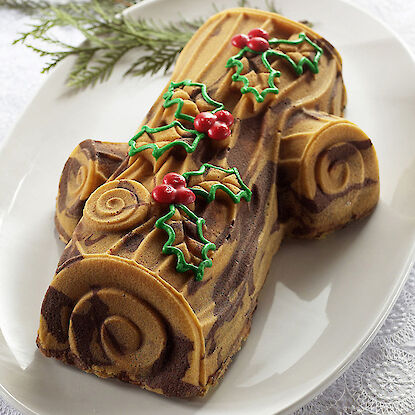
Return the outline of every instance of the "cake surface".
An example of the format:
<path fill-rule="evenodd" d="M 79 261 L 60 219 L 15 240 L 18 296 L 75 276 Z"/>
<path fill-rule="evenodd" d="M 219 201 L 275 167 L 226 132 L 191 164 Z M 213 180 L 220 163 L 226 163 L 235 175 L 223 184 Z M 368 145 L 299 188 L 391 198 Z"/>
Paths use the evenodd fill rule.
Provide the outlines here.
<path fill-rule="evenodd" d="M 370 213 L 376 205 L 379 195 L 379 179 L 376 155 L 370 139 L 356 125 L 342 118 L 346 98 L 341 69 L 341 58 L 332 45 L 309 28 L 275 14 L 243 8 L 224 11 L 212 17 L 199 29 L 181 53 L 170 81 L 147 115 L 130 145 L 85 141 L 75 149 L 64 168 L 60 183 L 56 213 L 57 231 L 67 244 L 53 279 L 43 301 L 37 343 L 42 353 L 102 377 L 115 377 L 167 396 L 188 397 L 205 394 L 223 375 L 231 360 L 249 334 L 252 316 L 272 259 L 284 237 L 320 237 Z M 196 130 L 196 118 L 205 113 L 216 114 L 228 110 L 233 116 L 227 120 L 231 134 L 221 139 L 210 130 Z M 248 33 L 254 28 L 262 28 L 268 37 L 268 48 L 261 50 L 235 46 L 235 35 Z M 156 189 L 165 189 L 167 175 L 175 172 L 184 180 L 169 203 L 160 203 Z M 259 41 L 251 47 L 262 47 Z"/>

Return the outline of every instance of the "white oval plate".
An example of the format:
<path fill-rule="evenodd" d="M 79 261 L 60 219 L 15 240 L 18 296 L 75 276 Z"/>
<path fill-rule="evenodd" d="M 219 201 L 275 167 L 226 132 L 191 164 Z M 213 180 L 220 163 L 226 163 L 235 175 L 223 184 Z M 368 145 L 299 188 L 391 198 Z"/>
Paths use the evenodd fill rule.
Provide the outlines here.
<path fill-rule="evenodd" d="M 110 81 L 81 93 L 70 92 L 63 86 L 72 62 L 66 61 L 50 76 L 21 118 L 0 153 L 0 262 L 1 266 L 0 309 L 0 382 L 11 401 L 26 414 L 134 414 L 138 413 L 177 414 L 275 414 L 288 413 L 314 396 L 338 376 L 361 352 L 385 318 L 404 283 L 411 262 L 415 236 L 414 210 L 415 200 L 415 143 L 412 124 L 415 111 L 415 65 L 407 50 L 385 27 L 364 13 L 341 1 L 325 0 L 278 0 L 278 5 L 286 16 L 295 19 L 308 19 L 315 23 L 315 28 L 338 48 L 344 58 L 344 73 L 349 99 L 347 117 L 361 126 L 373 140 L 378 153 L 381 171 L 381 200 L 374 214 L 368 219 L 352 225 L 322 241 L 286 241 L 275 258 L 259 302 L 250 337 L 218 387 L 204 399 L 186 401 L 164 398 L 117 381 L 102 380 L 43 357 L 34 346 L 41 302 L 63 248 L 54 231 L 54 204 L 60 171 L 67 157 L 78 142 L 86 138 L 127 141 L 166 82 L 167 77 L 121 78 L 128 63 L 127 57 L 116 69 Z M 179 10 L 188 17 L 212 15 L 212 7 L 208 2 L 157 0 L 144 3 L 130 10 L 131 15 L 174 20 Z M 216 3 L 221 8 L 233 6 L 233 1 Z M 260 0 L 252 4 L 265 6 Z"/>

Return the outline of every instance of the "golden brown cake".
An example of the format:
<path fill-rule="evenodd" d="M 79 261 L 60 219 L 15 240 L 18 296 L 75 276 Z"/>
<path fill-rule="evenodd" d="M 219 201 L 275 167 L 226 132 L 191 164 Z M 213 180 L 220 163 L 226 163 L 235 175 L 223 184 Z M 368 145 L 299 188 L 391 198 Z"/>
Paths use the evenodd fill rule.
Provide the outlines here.
<path fill-rule="evenodd" d="M 97 187 L 106 182 L 126 157 L 128 152 L 129 147 L 127 143 L 108 143 L 90 140 L 85 140 L 77 146 L 71 154 L 64 167 L 60 181 L 56 207 L 55 222 L 58 233 L 63 242 L 68 243 L 75 227 L 81 218 L 85 202 L 90 195 Z"/>
<path fill-rule="evenodd" d="M 62 255 L 55 275 L 43 301 L 37 343 L 42 353 L 102 377 L 115 377 L 167 396 L 188 397 L 205 394 L 222 376 L 249 333 L 253 313 L 273 256 L 285 236 L 314 238 L 324 235 L 370 213 L 376 205 L 379 194 L 378 164 L 372 142 L 358 127 L 342 117 L 346 99 L 339 54 L 332 45 L 309 28 L 275 14 L 243 8 L 227 10 L 212 17 L 196 33 L 180 55 L 170 82 L 148 113 L 139 131 L 130 141 L 129 155 L 122 159 L 114 156 L 109 164 L 95 156 L 96 150 L 85 152 L 83 147 L 97 149 L 97 143 L 81 144 L 72 154 L 61 178 L 57 208 L 57 228 L 64 240 L 71 238 Z M 104 154 L 119 154 L 126 151 L 125 146 L 106 143 Z M 83 203 L 83 213 L 70 207 Z"/>

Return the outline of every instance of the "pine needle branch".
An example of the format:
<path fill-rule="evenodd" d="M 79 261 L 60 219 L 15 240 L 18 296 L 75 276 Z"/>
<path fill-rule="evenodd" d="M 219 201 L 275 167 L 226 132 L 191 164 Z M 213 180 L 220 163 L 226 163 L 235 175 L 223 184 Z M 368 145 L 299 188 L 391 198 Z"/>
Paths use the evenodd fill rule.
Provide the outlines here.
<path fill-rule="evenodd" d="M 48 1 L 21 0 L 0 0 L 0 8 L 19 10 L 29 15 L 38 13 L 41 9 L 42 10 L 48 9 L 51 5 Z"/>
<path fill-rule="evenodd" d="M 19 10 L 34 17 L 34 21 L 26 32 L 20 33 L 14 44 L 23 44 L 41 56 L 49 58 L 42 70 L 44 74 L 71 55 L 77 57 L 67 80 L 68 85 L 75 88 L 83 88 L 107 80 L 111 75 L 115 66 L 125 54 L 136 49 L 140 56 L 129 66 L 124 75 L 140 76 L 169 70 L 173 65 L 178 55 L 197 29 L 205 22 L 202 18 L 191 20 L 181 17 L 177 23 L 159 23 L 149 19 L 131 20 L 121 12 L 132 3 L 127 0 L 82 0 L 53 4 L 46 0 L 0 0 L 0 9 L 5 8 Z M 71 45 L 51 35 L 52 28 L 69 27 L 83 35 L 86 40 L 79 45 Z M 267 9 L 277 12 L 272 0 L 267 0 Z M 250 7 L 249 0 L 239 0 L 239 7 Z"/>

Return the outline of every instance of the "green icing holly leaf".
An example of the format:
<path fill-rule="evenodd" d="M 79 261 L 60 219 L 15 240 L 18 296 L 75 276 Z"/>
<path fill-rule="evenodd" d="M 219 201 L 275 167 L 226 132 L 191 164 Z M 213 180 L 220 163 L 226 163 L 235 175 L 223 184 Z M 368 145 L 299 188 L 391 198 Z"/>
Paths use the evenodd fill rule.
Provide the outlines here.
<path fill-rule="evenodd" d="M 198 171 L 184 172 L 183 175 L 188 181 L 188 177 L 204 175 L 207 171 L 207 169 L 214 169 L 227 174 L 220 181 L 215 178 L 213 185 L 207 183 L 208 190 L 203 188 L 203 182 L 198 184 L 197 187 L 192 187 L 191 189 L 195 194 L 206 198 L 209 203 L 215 200 L 217 190 L 221 190 L 230 196 L 234 203 L 239 203 L 243 197 L 248 203 L 251 199 L 252 193 L 245 183 L 243 181 L 237 168 L 235 167 L 229 169 L 225 169 L 205 162 Z M 235 194 L 230 187 L 230 183 L 225 180 L 229 175 L 235 175 L 241 189 Z M 232 187 L 236 187 L 233 184 Z"/>
<path fill-rule="evenodd" d="M 184 148 L 188 154 L 195 151 L 199 143 L 205 136 L 205 134 L 192 129 L 189 129 L 183 126 L 179 121 L 176 120 L 165 126 L 153 128 L 144 125 L 136 135 L 128 141 L 129 146 L 130 144 L 129 156 L 133 156 L 142 151 L 151 148 L 153 156 L 156 160 L 168 150 L 175 146 L 180 146 Z M 145 133 L 152 134 L 167 130 L 174 127 L 178 127 L 196 136 L 191 144 L 181 139 L 177 139 L 159 147 L 156 143 L 148 143 L 136 148 L 136 141 Z"/>
<path fill-rule="evenodd" d="M 281 44 L 299 45 L 305 41 L 315 49 L 316 53 L 312 61 L 308 58 L 304 56 L 297 63 L 289 56 L 285 53 L 279 50 L 269 49 L 264 52 L 257 52 L 246 46 L 237 54 L 231 57 L 227 62 L 226 67 L 229 68 L 236 66 L 236 71 L 232 76 L 233 82 L 242 82 L 243 86 L 240 93 L 245 94 L 250 92 L 254 94 L 255 98 L 259 103 L 264 101 L 265 97 L 268 93 L 278 94 L 279 90 L 274 83 L 275 78 L 281 76 L 281 72 L 273 68 L 269 62 L 269 57 L 276 57 L 285 59 L 293 68 L 298 75 L 303 74 L 305 65 L 314 73 L 318 73 L 318 63 L 320 58 L 323 53 L 323 49 L 314 42 L 310 40 L 305 33 L 300 33 L 298 39 L 294 40 L 278 39 L 274 38 L 269 40 L 270 46 Z M 241 74 L 243 67 L 241 60 L 247 51 L 256 54 L 261 54 L 262 62 L 269 72 L 268 81 L 269 87 L 260 92 L 255 88 L 251 86 L 248 78 Z"/>
<path fill-rule="evenodd" d="M 165 103 L 163 104 L 164 108 L 168 108 L 173 105 L 177 103 L 177 108 L 175 112 L 175 118 L 187 120 L 193 122 L 195 117 L 185 114 L 181 112 L 184 104 L 184 100 L 181 97 L 173 99 L 172 98 L 176 89 L 186 86 L 190 86 L 200 88 L 203 97 L 206 102 L 216 108 L 211 112 L 214 113 L 224 108 L 223 104 L 212 99 L 208 94 L 206 85 L 202 83 L 197 83 L 190 80 L 185 80 L 180 82 L 171 82 L 168 90 L 163 96 Z"/>
<path fill-rule="evenodd" d="M 163 96 L 164 101 L 163 108 L 168 108 L 177 103 L 177 108 L 174 114 L 176 120 L 169 124 L 161 127 L 151 128 L 145 124 L 136 135 L 129 140 L 130 149 L 128 155 L 132 156 L 151 147 L 153 157 L 157 160 L 165 152 L 174 146 L 180 146 L 184 148 L 188 154 L 195 151 L 199 143 L 206 135 L 193 129 L 189 129 L 183 126 L 179 119 L 194 122 L 195 117 L 182 113 L 184 103 L 183 99 L 179 97 L 172 99 L 174 94 L 175 90 L 187 86 L 193 86 L 201 89 L 201 93 L 205 101 L 216 108 L 211 112 L 214 113 L 223 109 L 224 105 L 214 100 L 208 95 L 206 85 L 201 83 L 192 82 L 191 80 L 186 80 L 179 82 L 171 82 L 167 91 Z M 137 147 L 135 142 L 145 133 L 152 134 L 167 130 L 174 127 L 179 127 L 185 131 L 195 135 L 194 141 L 190 144 L 184 140 L 178 139 L 159 147 L 156 143 L 150 143 Z"/>
<path fill-rule="evenodd" d="M 167 255 L 177 255 L 177 261 L 176 270 L 182 273 L 188 271 L 193 271 L 196 281 L 201 281 L 203 278 L 205 267 L 212 267 L 212 260 L 208 256 L 208 252 L 211 250 L 216 250 L 216 245 L 205 238 L 203 234 L 203 225 L 206 221 L 196 215 L 184 205 L 180 204 L 171 204 L 169 207 L 169 212 L 165 215 L 157 220 L 155 226 L 159 229 L 164 230 L 168 235 L 168 239 L 162 248 L 162 252 Z M 196 225 L 196 236 L 199 241 L 195 241 L 193 238 L 185 237 L 183 243 L 190 239 L 196 244 L 199 242 L 202 246 L 200 252 L 200 261 L 197 265 L 187 262 L 183 251 L 177 246 L 175 246 L 176 234 L 174 227 L 167 222 L 172 218 L 176 211 L 176 209 L 180 209 L 190 221 Z M 186 226 L 183 220 L 182 229 Z"/>

